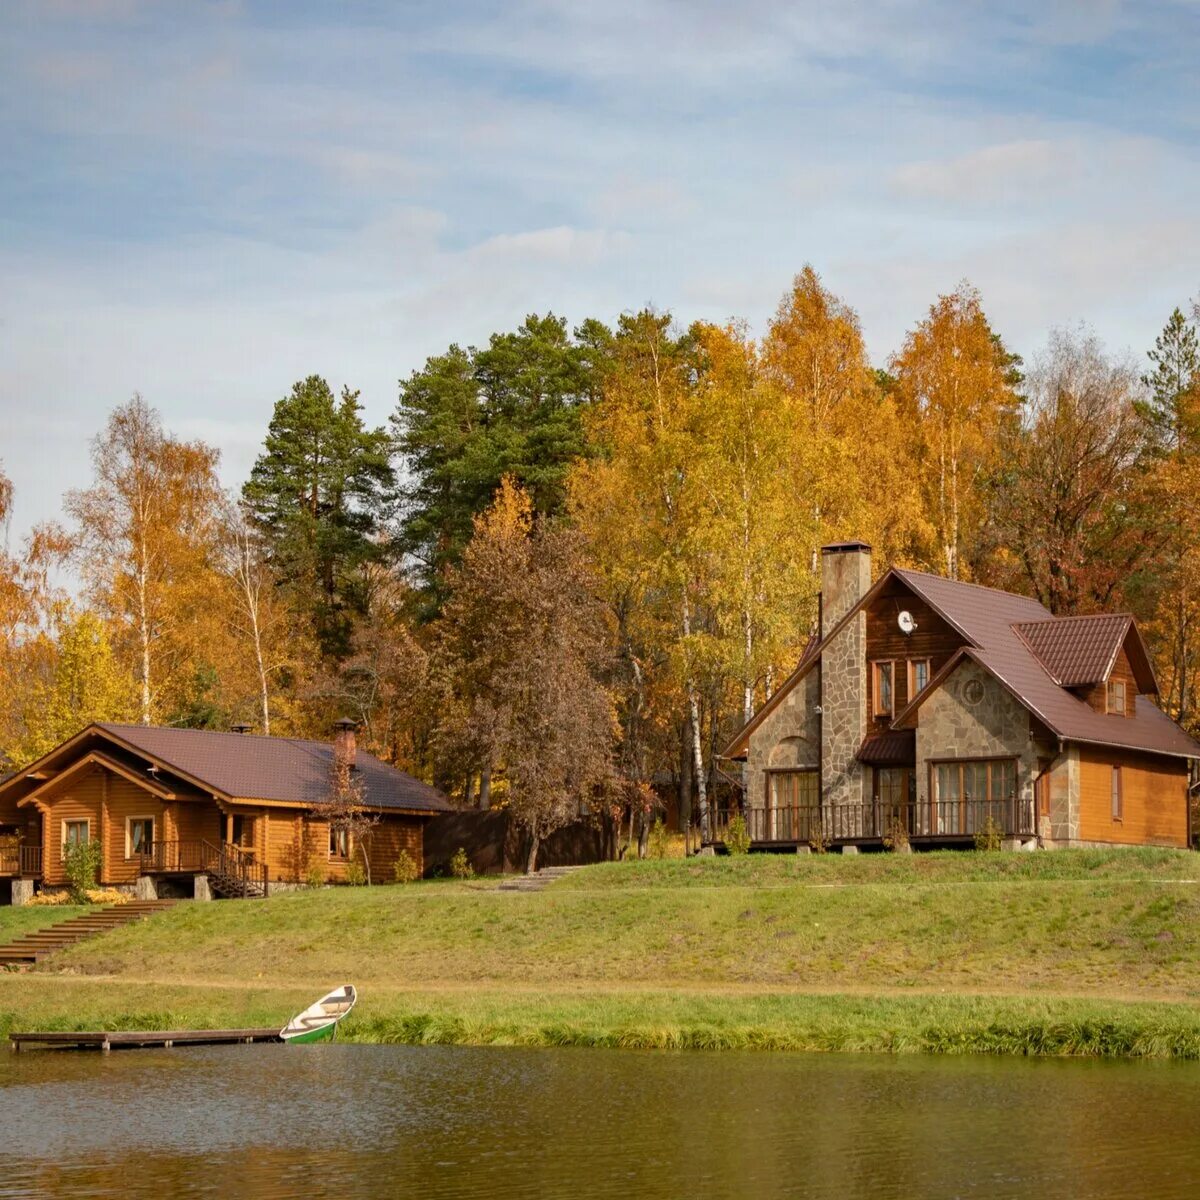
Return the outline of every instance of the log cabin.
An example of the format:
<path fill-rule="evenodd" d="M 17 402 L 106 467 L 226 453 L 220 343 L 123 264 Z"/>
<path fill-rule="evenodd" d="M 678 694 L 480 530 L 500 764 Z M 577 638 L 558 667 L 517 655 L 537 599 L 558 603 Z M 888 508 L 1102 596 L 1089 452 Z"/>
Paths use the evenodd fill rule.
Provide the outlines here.
<path fill-rule="evenodd" d="M 1031 598 L 911 570 L 890 567 L 872 585 L 871 548 L 860 541 L 823 547 L 819 628 L 794 671 L 725 748 L 724 756 L 744 763 L 744 814 L 753 848 L 790 848 L 819 843 L 868 848 L 894 842 L 916 846 L 972 844 L 985 829 L 1010 849 L 1126 845 L 1191 846 L 1189 783 L 1200 746 L 1153 702 L 1158 689 L 1149 657 L 1132 615 L 1122 613 L 1056 617 Z M 708 836 L 720 846 L 729 814 L 716 814 Z"/>
<path fill-rule="evenodd" d="M 253 735 L 245 725 L 229 732 L 101 723 L 92 724 L 35 762 L 0 782 L 0 880 L 8 897 L 20 902 L 37 888 L 65 885 L 64 851 L 73 841 L 100 841 L 99 883 L 145 894 L 262 896 L 274 885 L 345 880 L 354 863 L 368 863 L 374 881 L 391 881 L 401 850 L 422 870 L 424 824 L 451 806 L 437 790 L 356 747 L 355 723 L 342 719 L 331 742 Z M 314 810 L 329 796 L 335 760 L 347 765 L 361 786 L 362 805 L 380 819 L 358 846 L 348 843 L 345 830 L 334 828 Z"/>

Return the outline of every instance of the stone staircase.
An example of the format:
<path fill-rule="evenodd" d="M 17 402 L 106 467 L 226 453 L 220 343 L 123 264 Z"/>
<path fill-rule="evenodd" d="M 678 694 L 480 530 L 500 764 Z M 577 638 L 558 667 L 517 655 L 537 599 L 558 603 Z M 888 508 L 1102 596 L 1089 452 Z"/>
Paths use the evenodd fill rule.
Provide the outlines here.
<path fill-rule="evenodd" d="M 572 865 L 543 868 L 529 874 L 505 878 L 498 886 L 497 890 L 532 892 L 540 891 L 554 881 L 581 869 L 583 866 Z"/>
<path fill-rule="evenodd" d="M 32 965 L 58 950 L 89 937 L 147 918 L 171 906 L 176 902 L 169 900 L 137 901 L 98 909 L 24 935 L 10 943 L 0 947 L 0 966 Z"/>

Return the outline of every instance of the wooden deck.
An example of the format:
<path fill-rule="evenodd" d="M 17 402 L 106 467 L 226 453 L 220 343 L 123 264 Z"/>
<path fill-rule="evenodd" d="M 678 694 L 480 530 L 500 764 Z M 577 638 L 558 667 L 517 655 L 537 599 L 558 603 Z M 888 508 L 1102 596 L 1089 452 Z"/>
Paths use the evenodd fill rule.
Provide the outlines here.
<path fill-rule="evenodd" d="M 281 1042 L 280 1030 L 276 1028 L 246 1028 L 222 1030 L 125 1031 L 60 1031 L 9 1033 L 10 1048 L 17 1053 L 25 1047 L 54 1047 L 76 1049 L 98 1049 L 106 1053 L 115 1048 L 168 1048 L 178 1045 L 204 1045 L 246 1043 Z"/>

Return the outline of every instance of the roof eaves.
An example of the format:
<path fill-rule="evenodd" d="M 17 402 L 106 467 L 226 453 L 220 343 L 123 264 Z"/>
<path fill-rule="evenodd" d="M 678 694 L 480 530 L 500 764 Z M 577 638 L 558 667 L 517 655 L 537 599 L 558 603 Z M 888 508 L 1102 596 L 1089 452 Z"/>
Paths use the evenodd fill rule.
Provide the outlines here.
<path fill-rule="evenodd" d="M 178 777 L 217 797 L 226 800 L 233 799 L 230 794 L 210 782 L 190 773 L 157 754 L 151 752 L 136 743 L 120 737 L 108 726 L 97 723 L 94 727 L 99 733 L 115 742 L 132 753 L 148 759 L 165 768 Z"/>

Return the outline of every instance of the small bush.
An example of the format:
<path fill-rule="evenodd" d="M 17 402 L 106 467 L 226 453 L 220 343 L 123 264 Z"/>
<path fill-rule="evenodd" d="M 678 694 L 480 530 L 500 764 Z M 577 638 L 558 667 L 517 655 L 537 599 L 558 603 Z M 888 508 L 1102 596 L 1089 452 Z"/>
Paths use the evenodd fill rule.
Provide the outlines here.
<path fill-rule="evenodd" d="M 886 850 L 893 852 L 902 851 L 910 845 L 910 840 L 908 830 L 904 822 L 900 817 L 893 815 L 884 834 L 882 841 Z"/>
<path fill-rule="evenodd" d="M 394 873 L 395 882 L 402 884 L 414 882 L 420 877 L 416 862 L 407 850 L 401 850 L 395 862 Z"/>
<path fill-rule="evenodd" d="M 729 819 L 725 836 L 725 845 L 727 852 L 731 855 L 738 856 L 748 854 L 750 849 L 750 837 L 744 816 L 739 813 L 734 815 Z"/>
<path fill-rule="evenodd" d="M 669 833 L 660 818 L 654 822 L 648 836 L 647 851 L 649 859 L 667 859 L 669 849 Z"/>
<path fill-rule="evenodd" d="M 304 874 L 304 880 L 309 888 L 318 888 L 324 886 L 327 881 L 327 871 L 325 865 L 315 858 L 309 861 Z"/>
<path fill-rule="evenodd" d="M 112 888 L 88 889 L 85 894 L 88 904 L 119 905 L 130 903 L 130 898 L 128 894 Z"/>
<path fill-rule="evenodd" d="M 366 874 L 365 869 L 362 864 L 357 861 L 352 861 L 347 863 L 345 870 L 345 881 L 348 885 L 357 887 L 366 885 Z"/>
<path fill-rule="evenodd" d="M 47 907 L 68 905 L 73 903 L 70 893 L 65 891 L 42 891 L 37 893 L 27 902 L 27 906 Z"/>
<path fill-rule="evenodd" d="M 99 841 L 88 840 L 65 847 L 63 855 L 63 867 L 68 880 L 68 889 L 74 902 L 80 904 L 87 903 L 86 891 L 95 889 L 102 856 L 102 848 Z"/>
<path fill-rule="evenodd" d="M 1002 842 L 1003 832 L 1001 828 L 989 814 L 984 823 L 974 834 L 974 842 L 976 850 L 983 851 L 1000 851 Z"/>
<path fill-rule="evenodd" d="M 459 847 L 452 856 L 449 862 L 449 871 L 452 878 L 463 880 L 474 878 L 474 871 L 464 847 Z"/>
<path fill-rule="evenodd" d="M 830 841 L 823 819 L 818 819 L 811 827 L 809 843 L 812 852 L 816 854 L 824 854 L 828 852 Z"/>

